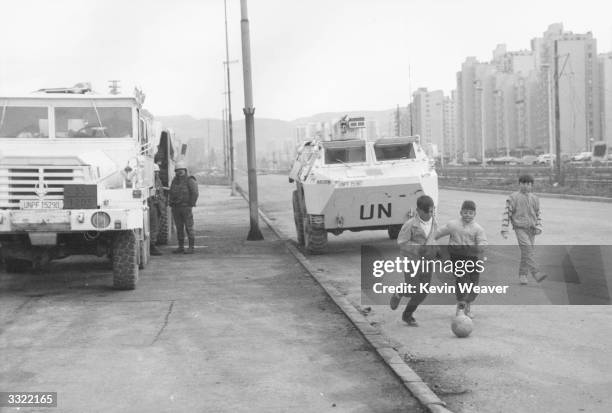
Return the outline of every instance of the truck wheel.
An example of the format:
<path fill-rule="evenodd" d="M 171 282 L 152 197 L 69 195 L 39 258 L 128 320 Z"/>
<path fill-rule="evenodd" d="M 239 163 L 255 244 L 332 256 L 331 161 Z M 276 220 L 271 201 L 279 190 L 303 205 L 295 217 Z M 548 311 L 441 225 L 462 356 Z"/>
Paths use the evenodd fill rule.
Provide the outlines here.
<path fill-rule="evenodd" d="M 303 246 L 305 241 L 304 240 L 304 231 L 303 218 L 301 212 L 300 204 L 299 200 L 298 191 L 294 189 L 293 194 L 293 209 L 294 219 L 296 230 L 298 244 Z"/>
<path fill-rule="evenodd" d="M 388 227 L 388 234 L 390 239 L 397 239 L 400 231 L 402 227 L 402 225 L 392 225 Z"/>
<path fill-rule="evenodd" d="M 160 215 L 159 224 L 159 228 L 156 245 L 167 245 L 169 241 L 169 230 L 170 222 L 169 218 L 168 207 L 163 207 Z"/>
<path fill-rule="evenodd" d="M 315 255 L 324 253 L 327 247 L 327 233 L 323 226 L 313 226 L 310 224 L 308 216 L 303 219 L 304 235 L 304 246 L 307 253 Z"/>
<path fill-rule="evenodd" d="M 4 258 L 4 267 L 7 273 L 21 273 L 26 271 L 32 267 L 32 263 L 29 261 L 20 259 L 10 258 Z"/>
<path fill-rule="evenodd" d="M 127 231 L 122 231 L 116 234 L 113 240 L 113 252 L 112 256 L 113 270 L 113 288 L 121 290 L 134 290 L 138 279 L 138 266 L 139 244 L 134 231 L 129 230 Z"/>

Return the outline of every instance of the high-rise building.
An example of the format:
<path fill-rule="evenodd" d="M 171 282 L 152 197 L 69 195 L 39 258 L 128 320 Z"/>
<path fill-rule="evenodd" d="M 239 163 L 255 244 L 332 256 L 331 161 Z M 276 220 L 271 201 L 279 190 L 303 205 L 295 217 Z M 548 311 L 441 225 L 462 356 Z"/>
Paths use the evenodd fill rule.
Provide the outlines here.
<path fill-rule="evenodd" d="M 481 158 L 484 139 L 484 147 L 487 152 L 496 147 L 496 116 L 494 104 L 496 85 L 495 74 L 497 70 L 495 63 L 480 63 L 473 57 L 468 57 L 462 65 L 462 69 L 457 76 L 457 98 L 455 103 L 457 107 L 457 143 L 458 151 L 463 151 L 463 156 Z"/>
<path fill-rule="evenodd" d="M 457 118 L 455 101 L 457 95 L 456 90 L 453 90 L 450 97 L 444 97 L 443 110 L 443 134 L 442 147 L 439 149 L 443 156 L 451 158 L 453 160 L 457 160 L 457 151 L 456 132 Z"/>
<path fill-rule="evenodd" d="M 612 51 L 604 54 L 599 54 L 599 75 L 600 115 L 601 119 L 600 123 L 601 133 L 600 139 L 606 141 L 610 147 L 612 144 Z"/>
<path fill-rule="evenodd" d="M 571 32 L 563 31 L 563 25 L 558 23 L 549 26 L 543 37 L 532 41 L 532 47 L 536 60 L 536 67 L 540 73 L 542 85 L 541 92 L 555 89 L 549 85 L 554 84 L 553 74 L 556 60 L 558 71 L 558 90 L 560 117 L 561 152 L 570 154 L 589 149 L 591 142 L 601 135 L 599 82 L 597 57 L 597 43 L 590 32 L 583 34 L 575 34 Z M 548 118 L 546 125 L 554 125 Z M 547 111 L 549 115 L 555 112 Z M 540 113 L 546 112 L 541 108 Z"/>
<path fill-rule="evenodd" d="M 444 137 L 443 126 L 444 96 L 442 90 L 430 91 L 425 88 L 419 88 L 413 95 L 413 104 L 414 126 L 415 134 L 420 136 L 422 144 L 427 145 L 434 145 L 440 149 Z"/>

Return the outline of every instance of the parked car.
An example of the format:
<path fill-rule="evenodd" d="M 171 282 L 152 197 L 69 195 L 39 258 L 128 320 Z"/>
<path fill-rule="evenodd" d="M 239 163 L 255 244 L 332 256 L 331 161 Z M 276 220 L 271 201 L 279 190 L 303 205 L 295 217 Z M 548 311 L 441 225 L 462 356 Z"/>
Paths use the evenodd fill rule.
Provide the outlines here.
<path fill-rule="evenodd" d="M 556 155 L 552 154 L 548 153 L 550 154 L 542 154 L 538 156 L 537 163 L 540 165 L 551 165 L 554 161 L 556 159 Z"/>
<path fill-rule="evenodd" d="M 516 165 L 520 163 L 521 161 L 520 159 L 512 156 L 500 156 L 502 157 L 497 157 L 492 159 L 490 162 L 494 165 Z"/>
<path fill-rule="evenodd" d="M 592 158 L 592 152 L 582 152 L 580 153 L 575 155 L 571 157 L 571 161 L 586 162 L 591 160 Z"/>
<path fill-rule="evenodd" d="M 526 155 L 521 158 L 521 163 L 524 165 L 537 165 L 538 163 L 538 157 L 534 155 Z"/>

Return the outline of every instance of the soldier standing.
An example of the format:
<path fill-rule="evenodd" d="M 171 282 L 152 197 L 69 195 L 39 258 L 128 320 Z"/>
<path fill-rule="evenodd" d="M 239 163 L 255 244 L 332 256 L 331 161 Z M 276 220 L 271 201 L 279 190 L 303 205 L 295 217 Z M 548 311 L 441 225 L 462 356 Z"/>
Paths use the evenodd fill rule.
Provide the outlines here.
<path fill-rule="evenodd" d="M 159 256 L 163 254 L 156 246 L 159 232 L 160 220 L 163 208 L 165 208 L 165 201 L 164 190 L 160 178 L 160 168 L 157 162 L 154 166 L 154 177 L 155 195 L 149 200 L 150 220 L 150 237 L 151 241 L 150 246 L 150 254 L 153 256 Z"/>
<path fill-rule="evenodd" d="M 178 254 L 178 253 L 193 254 L 195 242 L 194 223 L 192 209 L 196 204 L 198 196 L 198 189 L 195 177 L 187 175 L 187 169 L 184 161 L 178 161 L 175 167 L 175 176 L 171 183 L 169 203 L 172 209 L 172 214 L 177 230 L 178 248 L 172 252 Z M 184 250 L 184 237 L 186 231 L 190 248 Z"/>

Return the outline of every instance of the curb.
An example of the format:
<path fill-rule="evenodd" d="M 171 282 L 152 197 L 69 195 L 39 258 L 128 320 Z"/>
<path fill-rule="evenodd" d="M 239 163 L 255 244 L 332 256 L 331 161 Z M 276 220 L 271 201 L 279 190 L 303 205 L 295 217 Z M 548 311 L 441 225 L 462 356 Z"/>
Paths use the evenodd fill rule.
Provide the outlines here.
<path fill-rule="evenodd" d="M 319 272 L 309 261 L 305 255 L 294 245 L 290 242 L 288 237 L 274 225 L 272 221 L 259 207 L 258 212 L 264 222 L 284 244 L 287 249 L 300 263 L 309 274 L 323 289 L 341 310 L 369 344 L 373 346 L 378 354 L 414 397 L 431 413 L 454 413 L 446 408 L 446 403 L 441 400 L 418 375 L 404 361 L 409 354 L 403 345 L 395 341 L 370 324 L 363 314 L 358 311 L 336 288 L 331 282 L 320 277 Z M 244 199 L 248 201 L 248 196 L 239 184 L 236 184 L 236 189 Z"/>
<path fill-rule="evenodd" d="M 546 198 L 567 199 L 580 201 L 593 202 L 612 203 L 612 198 L 595 196 L 589 196 L 565 194 L 558 194 L 543 192 L 534 193 L 539 197 Z M 512 192 L 513 189 L 506 190 L 496 189 L 491 189 L 468 187 L 457 187 L 445 185 L 439 185 L 440 189 L 454 190 L 459 191 L 465 191 L 485 193 L 506 195 Z"/>

